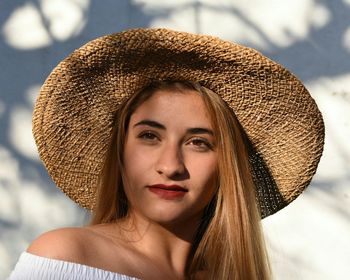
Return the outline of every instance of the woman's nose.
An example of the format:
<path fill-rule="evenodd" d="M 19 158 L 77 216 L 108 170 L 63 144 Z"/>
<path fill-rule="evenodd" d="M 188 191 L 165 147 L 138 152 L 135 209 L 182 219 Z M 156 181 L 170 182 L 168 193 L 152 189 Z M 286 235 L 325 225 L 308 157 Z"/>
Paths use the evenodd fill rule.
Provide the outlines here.
<path fill-rule="evenodd" d="M 156 166 L 156 171 L 160 174 L 162 174 L 170 178 L 184 174 L 186 170 L 184 163 L 183 158 L 182 152 L 180 147 L 174 143 L 166 145 L 165 145 L 161 152 L 160 153 Z"/>

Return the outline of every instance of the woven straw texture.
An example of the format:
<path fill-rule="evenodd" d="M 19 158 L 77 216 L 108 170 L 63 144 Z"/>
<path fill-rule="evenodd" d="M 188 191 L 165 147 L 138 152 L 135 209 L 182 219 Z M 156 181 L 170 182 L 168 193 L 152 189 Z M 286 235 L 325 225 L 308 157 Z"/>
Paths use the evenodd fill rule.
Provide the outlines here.
<path fill-rule="evenodd" d="M 135 29 L 106 36 L 93 40 L 75 51 L 55 68 L 44 83 L 36 103 L 33 118 L 33 132 L 40 156 L 52 178 L 59 188 L 73 200 L 85 208 L 91 209 L 95 201 L 96 183 L 103 164 L 111 134 L 116 111 L 122 100 L 143 88 L 151 82 L 163 80 L 183 80 L 196 81 L 220 95 L 234 111 L 251 141 L 251 159 L 261 213 L 263 217 L 273 214 L 295 199 L 309 183 L 316 170 L 323 149 L 324 129 L 322 117 L 315 102 L 299 80 L 284 68 L 252 49 L 228 42 L 215 37 L 191 34 L 164 29 Z"/>

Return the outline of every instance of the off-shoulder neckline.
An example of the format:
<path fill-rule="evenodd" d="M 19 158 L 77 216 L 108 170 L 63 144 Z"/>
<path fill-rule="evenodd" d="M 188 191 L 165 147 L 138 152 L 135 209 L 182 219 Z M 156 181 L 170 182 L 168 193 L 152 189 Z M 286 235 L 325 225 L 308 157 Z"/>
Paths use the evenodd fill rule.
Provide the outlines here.
<path fill-rule="evenodd" d="M 55 262 L 68 265 L 72 265 L 92 270 L 98 272 L 103 272 L 116 276 L 128 277 L 135 280 L 140 280 L 140 279 L 133 276 L 128 275 L 107 270 L 100 268 L 87 265 L 78 263 L 76 262 L 69 261 L 57 259 L 46 257 L 40 256 L 24 251 L 21 255 L 21 257 L 28 258 L 33 258 L 40 259 L 52 262 Z"/>

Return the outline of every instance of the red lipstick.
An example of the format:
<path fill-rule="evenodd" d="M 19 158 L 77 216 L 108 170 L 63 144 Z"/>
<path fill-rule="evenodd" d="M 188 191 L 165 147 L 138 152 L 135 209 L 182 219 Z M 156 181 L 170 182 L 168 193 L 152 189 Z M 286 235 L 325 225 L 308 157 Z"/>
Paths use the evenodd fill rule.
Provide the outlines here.
<path fill-rule="evenodd" d="M 154 185 L 148 186 L 148 189 L 153 193 L 164 199 L 168 200 L 177 199 L 183 197 L 188 191 L 188 190 L 180 186 L 176 185 L 167 185 L 158 184 Z"/>

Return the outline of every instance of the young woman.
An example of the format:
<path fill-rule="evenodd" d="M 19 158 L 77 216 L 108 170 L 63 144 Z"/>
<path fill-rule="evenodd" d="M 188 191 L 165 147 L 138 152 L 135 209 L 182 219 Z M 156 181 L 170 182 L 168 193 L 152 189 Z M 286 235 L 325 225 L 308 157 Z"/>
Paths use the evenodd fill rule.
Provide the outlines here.
<path fill-rule="evenodd" d="M 323 148 L 323 122 L 316 105 L 301 83 L 285 69 L 253 50 L 208 36 L 202 36 L 162 29 L 138 29 L 99 38 L 80 48 L 56 67 L 43 86 L 34 111 L 33 129 L 40 155 L 56 184 L 70 197 L 82 206 L 92 210 L 92 223 L 87 227 L 58 229 L 44 234 L 34 241 L 20 259 L 9 279 L 267 279 L 271 278 L 268 261 L 260 226 L 260 219 L 274 213 L 296 198 L 309 183 L 316 169 Z"/>

